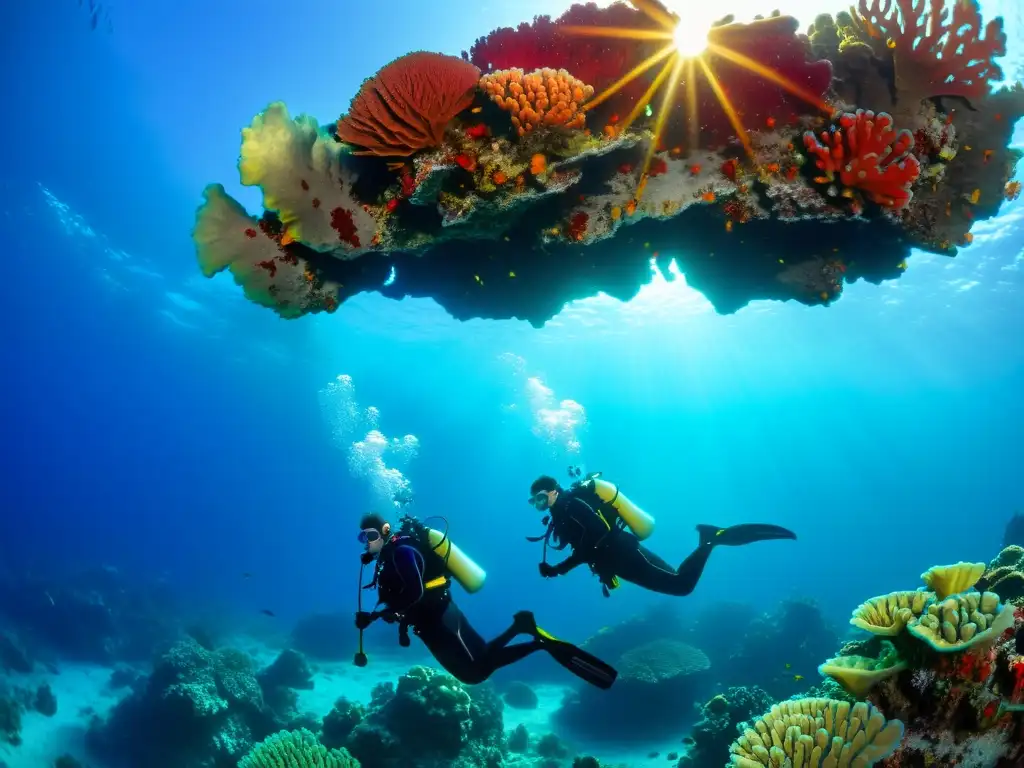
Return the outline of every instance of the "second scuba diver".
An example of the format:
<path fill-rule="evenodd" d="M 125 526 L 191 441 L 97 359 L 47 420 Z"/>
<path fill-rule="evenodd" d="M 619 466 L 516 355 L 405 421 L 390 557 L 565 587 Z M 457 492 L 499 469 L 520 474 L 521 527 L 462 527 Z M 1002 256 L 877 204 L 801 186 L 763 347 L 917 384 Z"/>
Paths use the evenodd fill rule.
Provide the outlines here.
<path fill-rule="evenodd" d="M 498 669 L 514 663 L 537 651 L 547 651 L 553 659 L 586 682 L 603 689 L 610 688 L 617 676 L 617 671 L 595 657 L 571 644 L 555 638 L 538 627 L 531 612 L 521 611 L 515 614 L 511 626 L 491 641 L 485 641 L 472 627 L 452 599 L 450 585 L 453 578 L 471 593 L 483 587 L 485 573 L 448 540 L 447 534 L 431 529 L 411 517 L 404 517 L 400 531 L 394 532 L 389 522 L 377 514 L 368 514 L 361 519 L 359 539 L 365 546 L 362 562 L 364 566 L 375 562 L 374 578 L 364 587 L 360 576 L 360 591 L 376 587 L 379 601 L 372 612 L 358 611 L 355 624 L 360 631 L 360 650 L 356 657 L 356 665 L 366 665 L 366 658 L 362 651 L 362 631 L 377 619 L 398 624 L 400 645 L 408 646 L 410 626 L 445 671 L 465 684 L 477 684 L 486 680 Z M 520 635 L 528 635 L 529 641 L 513 644 L 511 640 Z"/>
<path fill-rule="evenodd" d="M 624 580 L 654 592 L 675 596 L 687 596 L 694 590 L 712 551 L 717 545 L 738 546 L 760 541 L 779 539 L 796 539 L 795 533 L 779 526 L 767 524 L 743 524 L 725 528 L 709 525 L 697 525 L 699 544 L 678 568 L 674 568 L 640 543 L 653 533 L 654 520 L 622 494 L 614 484 L 601 480 L 597 472 L 581 481 L 579 468 L 570 467 L 570 476 L 577 480 L 567 491 L 551 476 L 540 476 L 531 486 L 529 504 L 538 510 L 548 512 L 546 534 L 528 540 L 544 542 L 544 557 L 539 566 L 541 575 L 546 578 L 563 575 L 586 563 L 600 579 L 605 597 Z M 547 563 L 547 549 L 553 536 L 556 550 L 572 547 L 572 553 L 560 563 L 554 565 Z"/>

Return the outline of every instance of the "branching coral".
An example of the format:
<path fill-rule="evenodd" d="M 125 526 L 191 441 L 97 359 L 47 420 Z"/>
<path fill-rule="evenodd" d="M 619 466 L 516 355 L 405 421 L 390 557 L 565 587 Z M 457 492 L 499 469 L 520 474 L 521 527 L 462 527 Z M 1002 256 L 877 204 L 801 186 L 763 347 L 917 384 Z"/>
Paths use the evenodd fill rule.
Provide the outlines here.
<path fill-rule="evenodd" d="M 439 146 L 443 142 L 445 129 L 452 119 L 472 104 L 480 72 L 474 65 L 457 58 L 429 52 L 415 52 L 401 57 L 382 68 L 376 75 L 364 82 L 346 114 L 337 121 L 337 135 L 340 140 L 358 147 L 356 154 L 402 157 Z"/>
<path fill-rule="evenodd" d="M 936 96 L 960 96 L 977 99 L 987 94 L 992 83 L 1002 80 L 1002 73 L 994 58 L 1006 55 L 1006 38 L 1001 17 L 984 24 L 984 38 L 979 0 L 960 0 L 952 4 L 953 12 L 950 20 L 946 0 L 859 0 L 858 10 L 872 38 L 886 40 L 893 53 L 896 90 L 915 101 Z"/>
<path fill-rule="evenodd" d="M 315 120 L 304 115 L 291 120 L 284 104 L 277 101 L 255 118 L 250 127 L 244 129 L 239 168 L 242 184 L 261 187 L 264 195 L 264 208 L 275 212 L 286 229 L 281 242 L 300 241 L 306 246 L 344 258 L 359 252 L 373 243 L 377 228 L 376 221 L 353 195 L 354 174 L 344 169 L 340 161 L 341 145 L 319 128 Z"/>
<path fill-rule="evenodd" d="M 344 750 L 328 749 L 321 744 L 311 732 L 305 729 L 300 729 L 295 731 L 283 731 L 273 735 L 256 745 L 238 764 L 240 768 L 359 768 L 359 764 Z"/>
<path fill-rule="evenodd" d="M 564 70 L 542 69 L 526 74 L 520 69 L 510 69 L 484 75 L 480 81 L 480 87 L 493 101 L 510 114 L 512 122 L 520 136 L 542 126 L 559 126 L 569 129 L 579 129 L 584 127 L 586 118 L 582 109 L 583 103 L 593 95 L 594 89 Z"/>
<path fill-rule="evenodd" d="M 900 720 L 888 720 L 869 703 L 859 702 L 851 706 L 848 702 L 822 699 L 801 699 L 783 702 L 775 705 L 740 736 L 731 747 L 731 764 L 737 768 L 791 765 L 795 768 L 810 768 L 822 765 L 851 766 L 855 768 L 867 768 L 889 756 L 899 746 L 905 728 Z"/>
<path fill-rule="evenodd" d="M 884 112 L 877 115 L 870 111 L 858 110 L 840 116 L 833 129 L 817 135 L 809 130 L 804 135 L 804 145 L 815 159 L 815 166 L 825 174 L 814 181 L 830 184 L 837 178 L 846 191 L 858 190 L 880 206 L 896 209 L 903 208 L 913 197 L 909 187 L 917 180 L 920 170 L 919 161 L 910 152 L 914 145 L 914 138 L 909 130 L 894 131 L 892 117 Z"/>

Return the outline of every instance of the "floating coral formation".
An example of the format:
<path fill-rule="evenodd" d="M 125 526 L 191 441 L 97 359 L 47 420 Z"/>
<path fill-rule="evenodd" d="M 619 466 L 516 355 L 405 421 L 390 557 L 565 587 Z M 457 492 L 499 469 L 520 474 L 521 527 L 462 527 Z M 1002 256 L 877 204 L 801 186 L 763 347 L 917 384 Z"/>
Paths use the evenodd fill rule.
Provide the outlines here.
<path fill-rule="evenodd" d="M 365 82 L 345 115 L 325 128 L 274 103 L 242 133 L 241 181 L 263 190 L 265 214 L 254 219 L 214 184 L 196 218 L 195 241 L 204 275 L 229 270 L 249 298 L 288 317 L 333 310 L 358 292 L 433 298 L 458 319 L 519 317 L 541 326 L 569 301 L 603 292 L 627 301 L 651 278 L 651 261 L 665 272 L 672 260 L 721 313 L 761 298 L 828 304 L 858 278 L 876 282 L 901 276 L 911 247 L 951 255 L 970 242 L 973 223 L 996 214 L 1002 202 L 1020 193 L 1013 176 L 1020 152 L 1008 148 L 1014 124 L 1024 113 L 1024 87 L 994 89 L 1006 43 L 1000 18 L 984 22 L 975 0 L 959 1 L 954 9 L 914 0 L 863 0 L 848 13 L 818 16 L 804 36 L 793 18 L 776 14 L 744 24 L 725 19 L 708 31 L 704 52 L 685 56 L 672 42 L 679 19 L 653 0 L 641 4 L 575 5 L 555 20 L 547 16 L 482 37 L 462 59 L 423 51 L 400 57 Z"/>

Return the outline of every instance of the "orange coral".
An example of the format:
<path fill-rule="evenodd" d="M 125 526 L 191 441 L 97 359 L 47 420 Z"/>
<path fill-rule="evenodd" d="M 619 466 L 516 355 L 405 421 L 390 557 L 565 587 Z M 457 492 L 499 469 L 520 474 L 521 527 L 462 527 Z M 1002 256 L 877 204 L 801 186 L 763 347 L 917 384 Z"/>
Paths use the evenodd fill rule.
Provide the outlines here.
<path fill-rule="evenodd" d="M 579 129 L 585 127 L 585 115 L 582 110 L 582 104 L 594 94 L 594 88 L 577 79 L 566 71 L 545 68 L 527 74 L 521 69 L 502 70 L 484 75 L 480 80 L 480 87 L 500 107 L 511 114 L 511 119 L 520 136 L 542 125 Z"/>
<path fill-rule="evenodd" d="M 969 98 L 979 98 L 989 93 L 989 83 L 1001 81 L 1003 74 L 993 59 L 1006 55 L 1006 39 L 1002 18 L 994 19 L 984 26 L 985 35 L 983 39 L 981 12 L 977 0 L 956 0 L 950 21 L 946 0 L 859 0 L 858 12 L 868 23 L 867 28 L 872 37 L 882 37 L 894 52 L 897 90 L 921 90 L 922 98 L 941 96 L 959 96 Z"/>
<path fill-rule="evenodd" d="M 471 105 L 480 73 L 477 67 L 459 58 L 428 52 L 416 52 L 401 57 L 382 68 L 376 75 L 364 82 L 350 106 L 349 112 L 337 121 L 337 138 L 358 148 L 355 154 L 384 156 L 409 156 L 421 150 L 437 147 L 443 142 L 446 127 L 453 118 Z"/>

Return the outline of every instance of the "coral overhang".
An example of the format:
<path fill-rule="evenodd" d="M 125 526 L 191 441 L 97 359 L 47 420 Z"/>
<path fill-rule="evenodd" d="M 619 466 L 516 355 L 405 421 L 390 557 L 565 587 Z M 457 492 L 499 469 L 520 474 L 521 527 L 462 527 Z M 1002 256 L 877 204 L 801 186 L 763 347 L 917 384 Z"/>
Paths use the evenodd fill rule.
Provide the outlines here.
<path fill-rule="evenodd" d="M 950 255 L 971 241 L 970 228 L 1016 192 L 1012 178 L 1020 153 L 1008 148 L 1014 124 L 1024 113 L 1024 88 L 992 91 L 1006 43 L 1000 19 L 983 24 L 977 2 L 959 1 L 951 14 L 931 0 L 861 0 L 856 13 L 818 17 L 805 37 L 793 19 L 777 14 L 745 24 L 725 20 L 710 31 L 706 53 L 686 59 L 671 49 L 671 14 L 652 0 L 639 5 L 575 5 L 557 19 L 544 17 L 482 37 L 462 59 L 423 51 L 400 57 L 365 82 L 345 115 L 325 128 L 309 117 L 290 118 L 281 104 L 272 105 L 245 130 L 241 182 L 262 187 L 266 213 L 253 219 L 219 187 L 212 187 L 197 217 L 195 236 L 204 275 L 228 269 L 250 298 L 288 317 L 333 310 L 357 292 L 434 298 L 455 317 L 520 318 L 541 326 L 569 301 L 603 292 L 627 301 L 651 278 L 651 261 L 664 270 L 672 260 L 720 312 L 732 312 L 759 297 L 825 305 L 840 297 L 844 283 L 898 278 L 912 247 Z M 970 97 L 972 110 L 961 110 L 951 97 Z"/>

